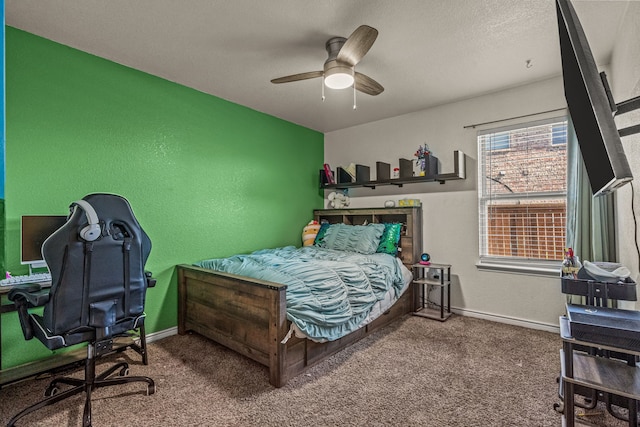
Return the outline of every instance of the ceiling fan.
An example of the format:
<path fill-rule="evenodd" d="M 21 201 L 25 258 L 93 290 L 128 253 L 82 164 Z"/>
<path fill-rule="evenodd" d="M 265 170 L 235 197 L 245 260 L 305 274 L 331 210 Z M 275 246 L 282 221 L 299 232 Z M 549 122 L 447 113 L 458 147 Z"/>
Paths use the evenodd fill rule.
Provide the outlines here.
<path fill-rule="evenodd" d="M 348 38 L 340 37 L 334 37 L 328 40 L 325 46 L 328 53 L 328 58 L 325 62 L 322 71 L 314 71 L 285 76 L 271 80 L 273 84 L 285 83 L 321 77 L 323 78 L 323 100 L 324 98 L 324 86 L 334 89 L 343 89 L 353 86 L 355 90 L 374 96 L 383 92 L 384 88 L 377 82 L 366 75 L 355 71 L 355 66 L 371 48 L 377 37 L 378 33 L 376 29 L 366 25 L 361 25 Z"/>

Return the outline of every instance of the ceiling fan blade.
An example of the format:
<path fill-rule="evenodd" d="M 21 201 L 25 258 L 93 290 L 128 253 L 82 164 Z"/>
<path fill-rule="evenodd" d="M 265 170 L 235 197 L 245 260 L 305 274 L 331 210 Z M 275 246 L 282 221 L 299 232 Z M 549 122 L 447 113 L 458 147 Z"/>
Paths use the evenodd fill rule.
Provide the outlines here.
<path fill-rule="evenodd" d="M 315 78 L 323 76 L 323 71 L 314 71 L 312 72 L 308 72 L 291 75 L 278 78 L 270 80 L 275 84 L 284 83 Z"/>
<path fill-rule="evenodd" d="M 378 32 L 375 28 L 365 25 L 361 25 L 351 34 L 342 47 L 339 52 L 336 59 L 351 66 L 355 66 L 364 56 L 370 49 L 377 38 Z"/>
<path fill-rule="evenodd" d="M 384 90 L 383 86 L 371 78 L 359 72 L 355 72 L 355 89 L 364 93 L 375 96 L 383 92 Z"/>

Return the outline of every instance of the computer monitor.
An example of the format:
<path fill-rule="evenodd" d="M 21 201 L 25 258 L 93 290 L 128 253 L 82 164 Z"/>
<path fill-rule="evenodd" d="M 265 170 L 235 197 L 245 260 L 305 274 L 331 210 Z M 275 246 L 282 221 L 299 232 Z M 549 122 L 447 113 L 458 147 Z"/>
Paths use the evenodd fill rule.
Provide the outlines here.
<path fill-rule="evenodd" d="M 632 173 L 626 157 L 617 127 L 613 117 L 613 110 L 616 106 L 611 97 L 605 77 L 599 73 L 583 29 L 570 0 L 556 0 L 559 35 L 565 96 L 571 118 L 576 134 L 593 194 L 598 195 L 609 193 L 632 180 Z"/>
<path fill-rule="evenodd" d="M 42 245 L 47 238 L 67 222 L 67 215 L 23 215 L 21 218 L 21 264 L 30 266 L 30 273 L 32 268 L 42 268 L 46 267 L 46 263 L 43 258 L 42 253 Z"/>

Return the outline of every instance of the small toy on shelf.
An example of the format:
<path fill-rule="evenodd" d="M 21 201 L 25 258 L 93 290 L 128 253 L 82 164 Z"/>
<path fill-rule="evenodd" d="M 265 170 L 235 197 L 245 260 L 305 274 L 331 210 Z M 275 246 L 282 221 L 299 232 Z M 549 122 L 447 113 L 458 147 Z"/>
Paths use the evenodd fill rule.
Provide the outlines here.
<path fill-rule="evenodd" d="M 401 207 L 420 206 L 421 206 L 421 202 L 420 199 L 408 199 L 404 198 L 406 199 L 400 199 L 397 204 Z"/>
<path fill-rule="evenodd" d="M 328 195 L 329 205 L 334 208 L 339 209 L 349 206 L 350 201 L 349 197 L 342 193 L 333 192 Z"/>
<path fill-rule="evenodd" d="M 427 167 L 427 159 L 430 154 L 431 153 L 427 144 L 425 142 L 424 146 L 420 146 L 414 155 L 417 159 L 416 160 L 416 166 L 420 166 L 420 176 L 425 176 Z"/>
<path fill-rule="evenodd" d="M 430 255 L 427 253 L 422 253 L 421 256 L 419 263 L 423 265 L 429 265 L 431 264 L 430 259 Z"/>

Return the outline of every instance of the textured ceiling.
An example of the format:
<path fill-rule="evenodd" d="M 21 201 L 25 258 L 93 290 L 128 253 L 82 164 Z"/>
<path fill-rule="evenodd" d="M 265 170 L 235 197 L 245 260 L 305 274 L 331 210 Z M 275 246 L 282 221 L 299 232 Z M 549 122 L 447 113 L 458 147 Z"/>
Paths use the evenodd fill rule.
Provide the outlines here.
<path fill-rule="evenodd" d="M 108 0 L 5 0 L 6 24 L 81 50 L 322 132 L 328 132 L 561 75 L 554 0 L 548 0 L 240 0 Z M 269 83 L 274 78 L 301 72 L 320 70 L 326 58 L 325 41 L 334 36 L 348 37 L 361 23 L 372 26 L 379 30 L 378 39 L 356 69 L 378 81 L 386 90 L 376 97 L 358 93 L 356 110 L 352 110 L 353 94 L 351 90 L 326 90 L 326 101 L 321 101 L 321 78 L 278 85 Z M 598 63 L 608 64 L 619 23 L 629 2 L 604 0 L 572 0 Z"/>

